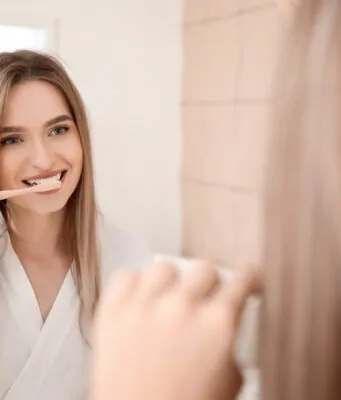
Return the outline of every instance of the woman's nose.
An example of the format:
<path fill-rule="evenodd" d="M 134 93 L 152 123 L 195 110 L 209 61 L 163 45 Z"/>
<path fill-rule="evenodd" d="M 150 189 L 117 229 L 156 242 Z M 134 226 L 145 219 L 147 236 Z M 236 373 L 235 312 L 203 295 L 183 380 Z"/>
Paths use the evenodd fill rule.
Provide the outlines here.
<path fill-rule="evenodd" d="M 32 146 L 31 151 L 31 158 L 32 166 L 36 167 L 38 169 L 45 170 L 50 170 L 53 164 L 52 152 L 48 145 L 49 144 L 45 142 L 47 141 L 40 140 L 35 142 Z"/>

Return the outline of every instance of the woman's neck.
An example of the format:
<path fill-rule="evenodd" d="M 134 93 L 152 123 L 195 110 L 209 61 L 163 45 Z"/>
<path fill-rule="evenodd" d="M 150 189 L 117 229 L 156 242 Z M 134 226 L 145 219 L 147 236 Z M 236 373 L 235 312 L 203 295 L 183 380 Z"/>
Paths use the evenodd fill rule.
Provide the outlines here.
<path fill-rule="evenodd" d="M 10 216 L 10 221 L 9 232 L 11 239 L 12 245 L 16 252 L 22 254 L 31 259 L 44 259 L 64 254 L 65 252 L 62 233 L 64 217 L 65 215 L 64 211 L 42 215 L 35 214 L 22 209 L 11 209 Z"/>

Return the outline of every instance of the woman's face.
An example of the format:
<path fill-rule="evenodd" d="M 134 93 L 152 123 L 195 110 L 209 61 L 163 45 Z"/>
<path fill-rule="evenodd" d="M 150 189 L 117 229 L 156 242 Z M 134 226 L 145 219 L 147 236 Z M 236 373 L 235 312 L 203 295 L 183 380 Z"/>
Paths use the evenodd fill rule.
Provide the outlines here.
<path fill-rule="evenodd" d="M 34 213 L 43 214 L 51 213 L 63 209 L 77 186 L 81 175 L 83 162 L 83 155 L 78 131 L 67 104 L 60 92 L 51 84 L 40 81 L 31 81 L 16 86 L 11 89 L 5 107 L 2 122 L 0 128 L 0 190 L 24 188 L 39 183 L 45 179 L 54 180 L 59 179 L 62 183 L 61 188 L 56 191 L 22 196 L 8 200 L 8 206 L 13 208 L 20 207 Z"/>

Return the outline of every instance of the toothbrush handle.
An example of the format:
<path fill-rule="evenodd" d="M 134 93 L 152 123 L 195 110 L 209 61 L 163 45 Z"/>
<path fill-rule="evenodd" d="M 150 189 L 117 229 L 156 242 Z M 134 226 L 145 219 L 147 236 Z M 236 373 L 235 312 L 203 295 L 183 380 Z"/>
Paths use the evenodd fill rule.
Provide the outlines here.
<path fill-rule="evenodd" d="M 31 187 L 22 189 L 6 190 L 0 191 L 0 200 L 3 200 L 22 195 L 34 192 L 36 191 L 31 189 L 33 189 L 36 187 L 34 186 Z"/>
<path fill-rule="evenodd" d="M 6 190 L 0 191 L 0 201 L 14 197 L 31 193 L 35 193 L 44 192 L 61 188 L 61 184 L 58 180 L 58 182 L 52 182 L 44 184 L 41 184 L 25 188 L 10 190 Z"/>

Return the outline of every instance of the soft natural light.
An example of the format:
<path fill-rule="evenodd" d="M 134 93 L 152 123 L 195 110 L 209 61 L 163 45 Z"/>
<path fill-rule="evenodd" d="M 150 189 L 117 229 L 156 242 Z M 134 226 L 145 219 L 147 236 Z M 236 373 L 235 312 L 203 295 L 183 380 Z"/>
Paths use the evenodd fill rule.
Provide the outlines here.
<path fill-rule="evenodd" d="M 46 30 L 26 27 L 4 25 L 0 25 L 0 52 L 8 51 L 12 51 L 24 49 L 30 50 L 41 51 L 46 50 L 47 44 Z"/>

